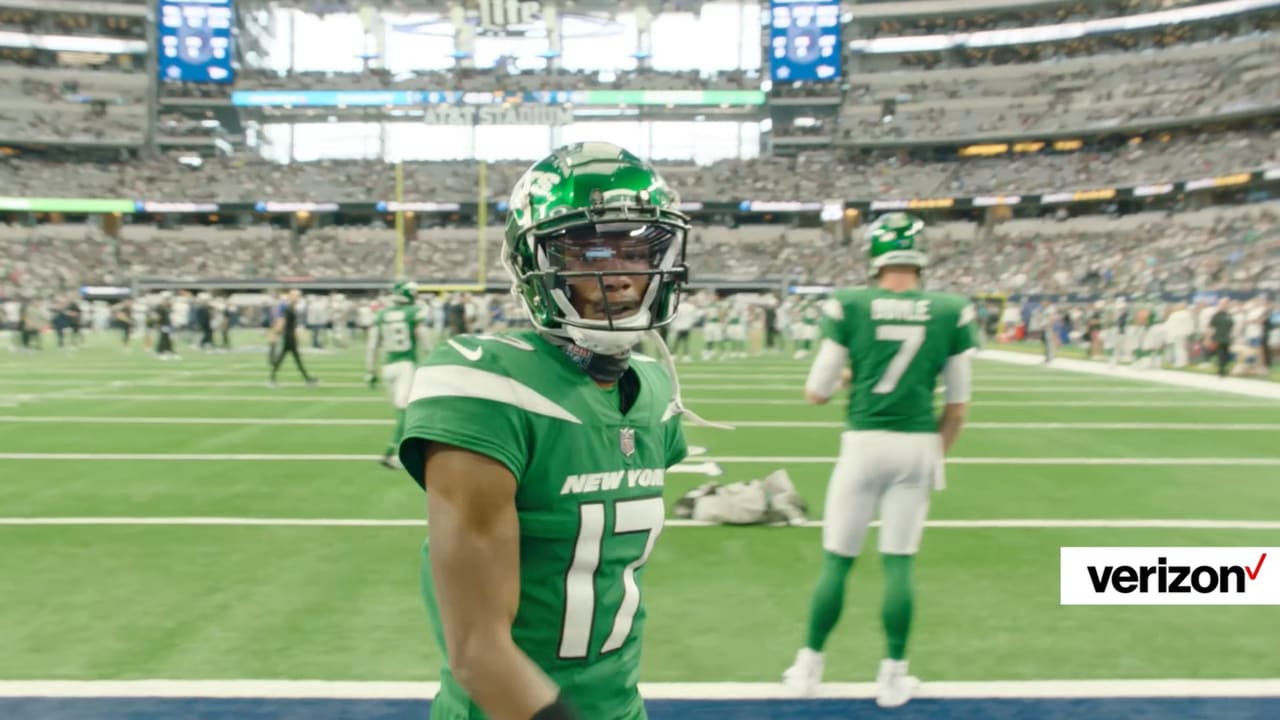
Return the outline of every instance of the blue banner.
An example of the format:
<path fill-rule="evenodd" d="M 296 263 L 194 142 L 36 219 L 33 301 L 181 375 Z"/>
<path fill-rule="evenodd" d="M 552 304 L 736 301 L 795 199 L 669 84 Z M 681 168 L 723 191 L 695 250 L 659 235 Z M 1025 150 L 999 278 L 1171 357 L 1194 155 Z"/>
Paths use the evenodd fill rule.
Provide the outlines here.
<path fill-rule="evenodd" d="M 814 81 L 832 81 L 841 77 L 840 9 L 839 0 L 772 0 L 770 14 L 770 35 L 769 58 L 773 82 Z"/>
<path fill-rule="evenodd" d="M 232 62 L 232 31 L 234 11 L 231 0 L 159 0 L 158 45 L 157 49 L 160 80 L 171 82 L 191 82 L 229 84 L 234 82 L 235 74 Z"/>

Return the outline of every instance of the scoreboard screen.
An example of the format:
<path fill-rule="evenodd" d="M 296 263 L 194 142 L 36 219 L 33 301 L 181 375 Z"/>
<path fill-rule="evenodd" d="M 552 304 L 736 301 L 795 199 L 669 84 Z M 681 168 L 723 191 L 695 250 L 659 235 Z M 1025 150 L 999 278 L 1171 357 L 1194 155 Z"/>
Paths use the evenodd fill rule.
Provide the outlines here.
<path fill-rule="evenodd" d="M 769 54 L 772 80 L 776 82 L 811 81 L 831 81 L 839 78 L 841 73 L 840 12 L 839 0 L 772 0 L 770 8 L 770 41 Z"/>
<path fill-rule="evenodd" d="M 173 82 L 233 83 L 234 69 L 232 63 L 232 41 L 233 11 L 232 0 L 159 0 L 158 44 L 160 80 Z"/>

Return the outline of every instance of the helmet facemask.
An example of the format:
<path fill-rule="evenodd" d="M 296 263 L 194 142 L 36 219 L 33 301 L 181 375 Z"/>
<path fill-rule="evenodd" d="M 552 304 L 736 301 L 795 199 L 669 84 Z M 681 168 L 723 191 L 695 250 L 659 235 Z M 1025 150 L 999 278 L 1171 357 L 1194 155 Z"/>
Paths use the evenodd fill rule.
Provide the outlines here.
<path fill-rule="evenodd" d="M 545 231 L 532 230 L 521 236 L 519 246 L 503 256 L 537 329 L 568 338 L 589 351 L 609 355 L 623 355 L 638 342 L 645 331 L 670 323 L 678 308 L 680 285 L 688 276 L 684 261 L 686 225 L 654 214 L 646 218 L 623 212 L 621 217 L 586 218 Z"/>
<path fill-rule="evenodd" d="M 605 142 L 584 142 L 562 147 L 532 166 L 516 184 L 511 194 L 502 260 L 513 281 L 513 292 L 520 298 L 534 326 L 545 334 L 567 339 L 598 355 L 625 356 L 645 331 L 668 324 L 676 312 L 680 285 L 688 278 L 683 256 L 690 217 L 679 211 L 679 198 L 652 167 L 621 147 Z"/>

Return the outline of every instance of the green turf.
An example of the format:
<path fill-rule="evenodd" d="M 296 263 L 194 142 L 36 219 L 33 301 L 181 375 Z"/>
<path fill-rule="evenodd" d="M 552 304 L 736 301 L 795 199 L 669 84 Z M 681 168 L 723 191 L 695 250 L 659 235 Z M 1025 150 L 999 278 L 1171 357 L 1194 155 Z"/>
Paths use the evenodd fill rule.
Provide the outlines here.
<path fill-rule="evenodd" d="M 277 427 L 214 425 L 77 425 L 72 427 L 93 432 L 51 432 L 57 425 L 10 423 L 0 426 L 0 447 L 45 453 L 205 453 L 346 454 L 377 452 L 388 440 L 391 428 L 372 426 L 281 426 Z M 1178 432 L 1173 443 L 1170 434 L 1147 431 L 1081 430 L 1061 432 L 1008 429 L 1004 430 L 975 430 L 963 436 L 953 451 L 956 457 L 1024 457 L 1163 458 L 1220 456 L 1225 443 L 1233 457 L 1275 457 L 1276 432 Z M 745 428 L 729 432 L 717 429 L 691 428 L 687 434 L 690 443 L 709 446 L 715 455 L 740 456 L 815 456 L 835 458 L 839 448 L 836 430 L 803 428 Z"/>
<path fill-rule="evenodd" d="M 423 527 L 187 527 L 133 526 L 0 526 L 0 574 L 5 612 L 0 613 L 0 678 L 215 678 L 430 679 L 439 663 L 417 594 L 417 562 Z M 374 464 L 391 428 L 382 392 L 358 386 L 363 372 L 360 349 L 306 357 L 323 386 L 301 389 L 292 368 L 281 371 L 286 387 L 268 391 L 261 351 L 204 356 L 189 351 L 182 363 L 162 363 L 96 339 L 87 351 L 0 356 L 0 417 L 318 418 L 376 421 L 380 424 L 298 426 L 0 422 L 0 453 L 166 453 L 357 454 L 371 459 L 350 461 L 184 461 L 0 460 L 0 517 L 194 517 L 422 519 L 423 494 L 405 475 Z M 937 528 L 928 530 L 918 565 L 918 617 L 910 648 L 914 668 L 931 680 L 1146 677 L 1263 677 L 1280 675 L 1269 608 L 1059 607 L 1057 549 L 1064 545 L 1267 545 L 1275 532 L 1214 530 L 1023 529 Z M 665 531 L 646 570 L 647 635 L 643 679 L 653 681 L 776 680 L 803 636 L 807 600 L 820 561 L 818 529 L 672 527 Z M 1273 458 L 1275 431 L 1205 429 L 1229 423 L 1280 423 L 1280 402 L 979 360 L 972 422 L 1157 422 L 1195 425 L 1176 430 L 970 428 L 955 449 L 957 458 Z M 951 465 L 948 490 L 934 497 L 931 517 L 941 520 L 1044 519 L 1280 519 L 1275 466 Z M 777 357 L 682 365 L 688 403 L 707 417 L 726 421 L 841 421 L 841 404 L 813 408 L 798 401 L 808 363 Z M 882 650 L 878 621 L 880 567 L 874 552 L 859 560 L 851 580 L 849 608 L 828 649 L 830 680 L 869 680 Z M 741 428 L 731 432 L 690 427 L 689 440 L 713 457 L 834 457 L 839 428 Z M 748 479 L 785 466 L 816 515 L 821 513 L 830 462 L 724 462 L 724 480 Z M 669 501 L 707 477 L 672 473 L 666 481 Z"/>
<path fill-rule="evenodd" d="M 416 558 L 423 531 L 412 528 L 23 528 L 4 531 L 7 569 L 22 568 L 23 582 L 8 592 L 0 629 L 7 650 L 0 658 L 0 676 L 11 678 L 195 678 L 428 679 L 439 663 L 416 594 Z M 1057 548 L 1098 542 L 1097 532 L 1080 530 L 1021 530 L 1012 544 L 1007 530 L 938 530 L 929 536 L 918 566 L 918 623 L 911 645 L 918 669 L 936 681 L 1060 677 L 1267 677 L 1280 673 L 1272 637 L 1249 629 L 1269 624 L 1271 608 L 1062 608 L 1057 603 Z M 817 530 L 670 528 L 645 577 L 649 622 L 643 676 L 656 682 L 701 679 L 767 681 L 775 678 L 804 634 L 803 608 L 818 565 Z M 866 680 L 882 650 L 876 619 L 881 580 L 874 554 L 856 566 L 844 620 L 828 647 L 830 679 Z M 1266 544 L 1275 535 L 1257 532 L 1109 531 L 1109 541 L 1130 544 Z"/>

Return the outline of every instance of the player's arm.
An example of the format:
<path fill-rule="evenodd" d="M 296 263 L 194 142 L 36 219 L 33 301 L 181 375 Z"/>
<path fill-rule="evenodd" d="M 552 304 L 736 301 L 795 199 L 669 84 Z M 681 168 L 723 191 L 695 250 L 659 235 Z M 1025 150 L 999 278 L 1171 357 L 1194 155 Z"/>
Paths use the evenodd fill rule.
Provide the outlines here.
<path fill-rule="evenodd" d="M 852 373 L 849 367 L 849 353 L 847 348 L 830 339 L 823 339 L 806 380 L 804 394 L 807 402 L 819 405 L 826 404 L 839 387 L 851 379 Z"/>
<path fill-rule="evenodd" d="M 806 382 L 804 394 L 807 402 L 819 405 L 826 404 L 841 385 L 851 382 L 852 372 L 849 363 L 849 332 L 845 319 L 845 309 L 841 301 L 832 297 L 822 303 L 819 325 L 821 342 Z"/>
<path fill-rule="evenodd" d="M 515 502 L 516 480 L 507 466 L 497 460 L 454 446 L 432 441 L 426 449 L 424 476 L 428 497 L 429 556 L 450 667 L 455 679 L 491 720 L 558 720 L 574 716 L 554 713 L 559 689 L 515 644 L 510 634 L 520 596 L 519 528 Z"/>
<path fill-rule="evenodd" d="M 284 324 L 284 318 L 282 314 L 278 314 L 274 319 L 268 331 L 268 342 L 273 342 L 282 337 L 282 335 Z"/>
<path fill-rule="evenodd" d="M 948 453 L 959 435 L 967 416 L 967 409 L 971 394 L 971 349 L 949 357 L 942 373 L 944 386 L 944 406 L 939 422 L 939 433 L 942 439 L 944 453 Z"/>
<path fill-rule="evenodd" d="M 948 453 L 956 440 L 964 424 L 971 395 L 971 357 L 976 351 L 976 312 L 972 304 L 966 303 L 960 311 L 951 345 L 950 354 L 941 374 L 944 386 L 944 407 L 939 422 L 939 433 L 942 440 L 944 453 Z"/>

